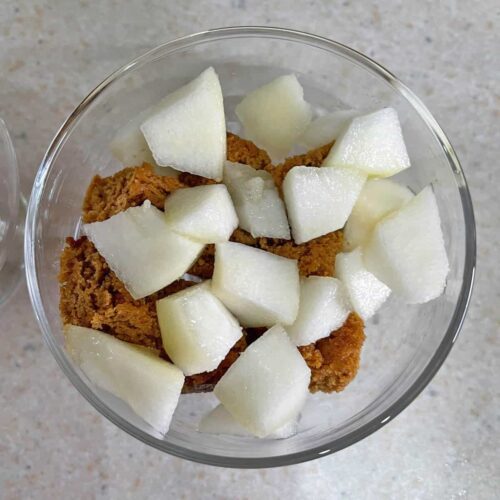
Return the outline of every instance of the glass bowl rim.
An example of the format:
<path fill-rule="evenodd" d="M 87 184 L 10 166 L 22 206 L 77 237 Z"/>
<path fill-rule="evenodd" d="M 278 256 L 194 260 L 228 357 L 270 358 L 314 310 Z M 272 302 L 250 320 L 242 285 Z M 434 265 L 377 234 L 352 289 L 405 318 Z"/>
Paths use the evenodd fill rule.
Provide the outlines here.
<path fill-rule="evenodd" d="M 324 37 L 292 29 L 264 26 L 236 26 L 211 29 L 175 39 L 157 46 L 116 70 L 89 93 L 68 117 L 52 140 L 41 162 L 35 178 L 27 212 L 24 251 L 25 255 L 27 284 L 33 309 L 45 341 L 61 369 L 84 398 L 101 414 L 124 431 L 146 444 L 173 455 L 196 462 L 217 466 L 241 468 L 260 468 L 296 464 L 330 454 L 352 445 L 371 434 L 389 422 L 411 403 L 432 379 L 444 361 L 458 336 L 470 301 L 475 273 L 476 251 L 476 233 L 472 202 L 465 178 L 458 159 L 448 139 L 430 112 L 415 94 L 391 73 L 379 64 L 363 54 L 347 46 Z M 156 438 L 136 427 L 102 403 L 83 381 L 70 364 L 66 355 L 54 338 L 42 304 L 36 269 L 36 230 L 38 223 L 38 203 L 41 198 L 49 172 L 57 156 L 79 119 L 94 100 L 115 81 L 142 65 L 187 47 L 217 40 L 248 37 L 280 39 L 314 46 L 342 56 L 383 78 L 412 105 L 439 143 L 455 176 L 458 186 L 465 220 L 465 260 L 461 290 L 448 328 L 439 346 L 422 372 L 401 397 L 382 413 L 355 430 L 331 442 L 306 450 L 277 456 L 263 457 L 232 457 L 194 451 Z"/>

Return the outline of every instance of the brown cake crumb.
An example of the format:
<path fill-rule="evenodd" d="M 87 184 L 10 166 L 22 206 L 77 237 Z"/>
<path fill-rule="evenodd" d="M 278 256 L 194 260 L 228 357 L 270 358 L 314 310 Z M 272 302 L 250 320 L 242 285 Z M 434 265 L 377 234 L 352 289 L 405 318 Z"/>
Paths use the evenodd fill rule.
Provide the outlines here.
<path fill-rule="evenodd" d="M 162 357 L 169 359 L 163 351 L 155 304 L 156 300 L 192 285 L 190 281 L 179 280 L 144 299 L 134 300 L 88 239 L 83 237 L 77 240 L 69 237 L 61 256 L 60 279 L 60 309 L 62 322 L 94 328 L 111 334 L 120 339 L 159 350 Z M 150 165 L 145 164 L 140 167 L 126 168 L 112 176 L 104 178 L 96 176 L 88 188 L 83 207 L 83 219 L 85 223 L 104 220 L 132 206 L 140 205 L 147 199 L 162 210 L 166 196 L 177 189 L 215 182 L 190 174 L 181 173 L 178 178 L 157 176 Z M 341 391 L 356 374 L 364 336 L 362 320 L 352 313 L 343 327 L 315 343 L 299 349 L 312 371 L 310 391 Z M 299 245 L 291 241 L 266 238 L 254 238 L 245 231 L 238 229 L 232 235 L 231 240 L 259 248 L 285 257 L 297 259 L 301 275 L 333 276 L 335 256 L 342 249 L 343 231 L 336 231 Z M 290 158 L 280 165 L 272 166 L 268 155 L 252 143 L 228 133 L 228 160 L 248 164 L 257 169 L 265 168 L 271 172 L 276 183 L 280 187 L 286 172 L 296 165 L 319 166 L 327 155 L 331 145 L 327 145 L 304 154 Z M 264 332 L 265 328 L 244 329 L 244 335 L 231 350 L 216 370 L 186 377 L 183 392 L 209 392 L 243 350 Z M 189 272 L 204 279 L 212 277 L 214 261 L 214 245 L 207 245 Z"/>
<path fill-rule="evenodd" d="M 342 391 L 355 376 L 359 367 L 361 349 L 365 338 L 363 321 L 357 314 L 351 313 L 342 327 L 331 333 L 329 337 L 319 340 L 315 343 L 298 348 L 311 370 L 311 380 L 309 388 L 311 392 L 323 391 L 328 393 Z"/>

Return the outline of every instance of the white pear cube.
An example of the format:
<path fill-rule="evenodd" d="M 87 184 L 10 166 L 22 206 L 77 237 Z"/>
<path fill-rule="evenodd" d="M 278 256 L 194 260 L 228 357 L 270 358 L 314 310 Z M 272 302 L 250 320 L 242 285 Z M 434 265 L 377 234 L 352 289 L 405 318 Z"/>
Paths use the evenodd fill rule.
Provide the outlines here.
<path fill-rule="evenodd" d="M 393 108 L 385 108 L 373 113 L 355 118 L 351 122 L 343 134 L 335 143 L 322 165 L 327 166 L 338 166 L 358 169 L 371 176 L 380 177 L 386 177 L 391 176 L 409 167 L 410 163 L 397 113 Z"/>
<path fill-rule="evenodd" d="M 242 330 L 237 321 L 221 302 L 211 291 L 209 282 L 204 282 L 168 296 L 156 302 L 156 306 L 162 338 L 163 346 L 170 359 L 182 370 L 186 376 L 213 370 L 219 365 L 233 346 L 242 337 Z"/>
<path fill-rule="evenodd" d="M 319 117 L 313 120 L 305 130 L 299 141 L 309 149 L 314 149 L 327 144 L 338 138 L 343 131 L 355 116 L 359 115 L 359 112 L 355 110 L 340 110 Z"/>
<path fill-rule="evenodd" d="M 282 187 L 286 206 L 294 240 L 298 244 L 303 243 L 320 236 L 342 228 L 348 218 L 366 180 L 366 174 L 359 171 L 345 168 L 319 168 L 298 166 L 291 169 L 286 176 Z"/>
<path fill-rule="evenodd" d="M 363 262 L 362 253 L 361 249 L 358 248 L 349 253 L 337 253 L 335 266 L 336 274 L 345 286 L 352 308 L 364 321 L 373 316 L 390 295 L 391 291 L 388 287 L 367 270 Z"/>
<path fill-rule="evenodd" d="M 213 68 L 210 67 L 189 83 L 169 95 L 160 102 L 151 116 L 144 120 L 140 128 L 157 164 L 161 166 L 170 166 L 178 170 L 188 172 L 205 177 L 220 180 L 222 176 L 223 163 L 226 157 L 226 131 L 222 92 L 218 77 Z"/>
<path fill-rule="evenodd" d="M 71 356 L 92 383 L 123 400 L 154 429 L 162 434 L 167 432 L 184 383 L 184 376 L 181 370 L 172 364 L 160 358 L 150 350 L 117 339 L 110 335 L 94 330 L 68 324 L 65 328 L 66 348 Z"/>
<path fill-rule="evenodd" d="M 274 160 L 283 159 L 311 121 L 312 113 L 310 106 L 303 98 L 303 89 L 295 75 L 291 74 L 279 77 L 267 84 L 249 93 L 237 106 L 235 111 L 244 128 L 245 136 L 267 151 Z"/>
<path fill-rule="evenodd" d="M 234 417 L 226 410 L 222 404 L 220 404 L 202 418 L 198 428 L 199 432 L 215 434 L 242 436 L 252 436 L 252 434 L 234 419 Z M 265 437 L 272 439 L 284 439 L 292 436 L 297 433 L 297 420 L 291 420 Z"/>
<path fill-rule="evenodd" d="M 292 325 L 285 327 L 292 341 L 297 346 L 307 345 L 328 336 L 343 325 L 350 311 L 350 305 L 344 285 L 337 279 L 329 277 L 312 276 L 301 279 L 299 312 L 295 321 Z"/>
<path fill-rule="evenodd" d="M 409 303 L 423 303 L 438 297 L 445 287 L 449 266 L 442 233 L 438 208 L 432 189 L 429 185 L 399 210 L 389 215 L 378 223 L 364 249 L 364 262 L 368 270 Z"/>
<path fill-rule="evenodd" d="M 170 228 L 178 233 L 191 238 L 202 243 L 213 243 L 227 241 L 238 226 L 238 218 L 232 200 L 226 187 L 222 184 L 215 185 L 205 185 L 177 190 L 168 196 L 165 201 L 165 218 Z"/>
<path fill-rule="evenodd" d="M 130 208 L 113 216 L 105 221 L 84 225 L 84 231 L 111 268 L 123 283 L 134 299 L 142 298 L 155 292 L 181 277 L 189 268 L 200 254 L 204 245 L 173 232 L 168 226 L 163 213 L 146 200 L 142 206 Z"/>
<path fill-rule="evenodd" d="M 310 378 L 310 370 L 297 349 L 290 340 L 287 334 L 280 325 L 276 325 L 265 333 L 244 351 L 215 386 L 214 393 L 224 406 L 239 423 L 254 435 L 264 437 L 297 418 L 306 400 Z"/>
<path fill-rule="evenodd" d="M 171 167 L 166 167 L 158 166 L 155 161 L 143 134 L 140 129 L 140 124 L 153 113 L 156 107 L 152 106 L 137 115 L 124 125 L 116 134 L 110 145 L 111 153 L 125 166 L 141 166 L 144 162 L 153 166 L 153 170 L 156 175 L 172 177 L 177 177 L 179 172 Z"/>
<path fill-rule="evenodd" d="M 267 237 L 285 239 L 290 239 L 290 232 L 284 204 L 279 194 L 271 174 L 263 170 L 257 170 L 247 165 L 226 161 L 224 169 L 224 181 L 233 200 L 239 221 L 239 227 L 251 233 L 253 237 Z"/>
<path fill-rule="evenodd" d="M 358 198 L 344 229 L 344 241 L 346 249 L 352 249 L 365 244 L 377 222 L 390 213 L 398 209 L 412 199 L 414 195 L 408 188 L 388 179 L 369 179 L 365 184 Z"/>
<path fill-rule="evenodd" d="M 143 163 L 148 163 L 152 165 L 156 165 L 148 145 L 140 129 L 140 125 L 147 118 L 154 108 L 148 108 L 125 124 L 116 134 L 110 145 L 111 153 L 125 166 L 139 166 Z"/>
<path fill-rule="evenodd" d="M 297 261 L 272 254 L 268 252 L 238 243 L 229 242 L 216 245 L 214 273 L 212 280 L 212 290 L 233 314 L 239 319 L 241 324 L 248 327 L 269 326 L 279 323 L 292 324 L 297 315 L 299 304 L 299 275 Z"/>

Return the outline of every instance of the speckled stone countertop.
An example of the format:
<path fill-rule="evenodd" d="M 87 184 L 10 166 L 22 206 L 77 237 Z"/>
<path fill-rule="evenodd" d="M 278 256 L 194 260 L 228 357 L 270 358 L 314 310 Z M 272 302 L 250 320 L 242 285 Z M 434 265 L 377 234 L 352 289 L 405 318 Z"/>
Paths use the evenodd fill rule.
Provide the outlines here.
<path fill-rule="evenodd" d="M 499 178 L 500 138 L 500 5 L 497 0 L 395 2 L 306 1 L 268 0 L 264 2 L 217 0 L 213 2 L 153 0 L 147 2 L 38 0 L 3 0 L 0 4 L 0 114 L 11 128 L 20 163 L 23 188 L 27 193 L 46 146 L 58 127 L 83 96 L 116 67 L 159 43 L 178 36 L 220 25 L 264 24 L 296 28 L 330 37 L 368 54 L 397 74 L 425 101 L 454 144 L 466 172 L 474 200 L 478 229 L 478 273 L 472 304 L 460 338 L 439 373 L 417 400 L 390 424 L 358 444 L 335 455 L 301 465 L 269 470 L 227 470 L 199 465 L 161 454 L 128 436 L 98 414 L 71 386 L 42 342 L 24 283 L 0 312 L 1 349 L 0 354 L 0 499 L 105 498 L 116 499 L 197 498 L 238 499 L 250 498 L 449 499 L 494 499 L 500 490 L 500 381 L 500 268 L 498 261 L 500 214 Z"/>

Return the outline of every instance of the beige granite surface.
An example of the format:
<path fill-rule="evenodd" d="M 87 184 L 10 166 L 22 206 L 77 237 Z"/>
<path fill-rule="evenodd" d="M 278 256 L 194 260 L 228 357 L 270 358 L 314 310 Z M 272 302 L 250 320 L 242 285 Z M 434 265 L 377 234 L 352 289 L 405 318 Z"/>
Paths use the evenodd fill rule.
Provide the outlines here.
<path fill-rule="evenodd" d="M 387 66 L 422 97 L 449 136 L 460 157 L 472 191 L 478 226 L 478 275 L 472 305 L 461 336 L 438 375 L 415 402 L 386 427 L 356 445 L 333 456 L 296 466 L 260 471 L 224 470 L 191 463 L 152 450 L 114 427 L 83 400 L 60 371 L 43 342 L 30 307 L 24 282 L 0 313 L 0 499 L 110 498 L 261 499 L 343 498 L 354 499 L 498 499 L 500 488 L 500 338 L 499 232 L 500 226 L 499 166 L 500 150 L 500 3 L 496 0 L 393 2 L 334 1 L 237 0 L 195 1 L 1 0 L 0 7 L 0 113 L 10 126 L 20 161 L 23 188 L 27 192 L 45 148 L 58 126 L 87 92 L 116 67 L 157 44 L 181 35 L 221 25 L 259 24 L 292 27 L 324 35 L 359 49 Z"/>

